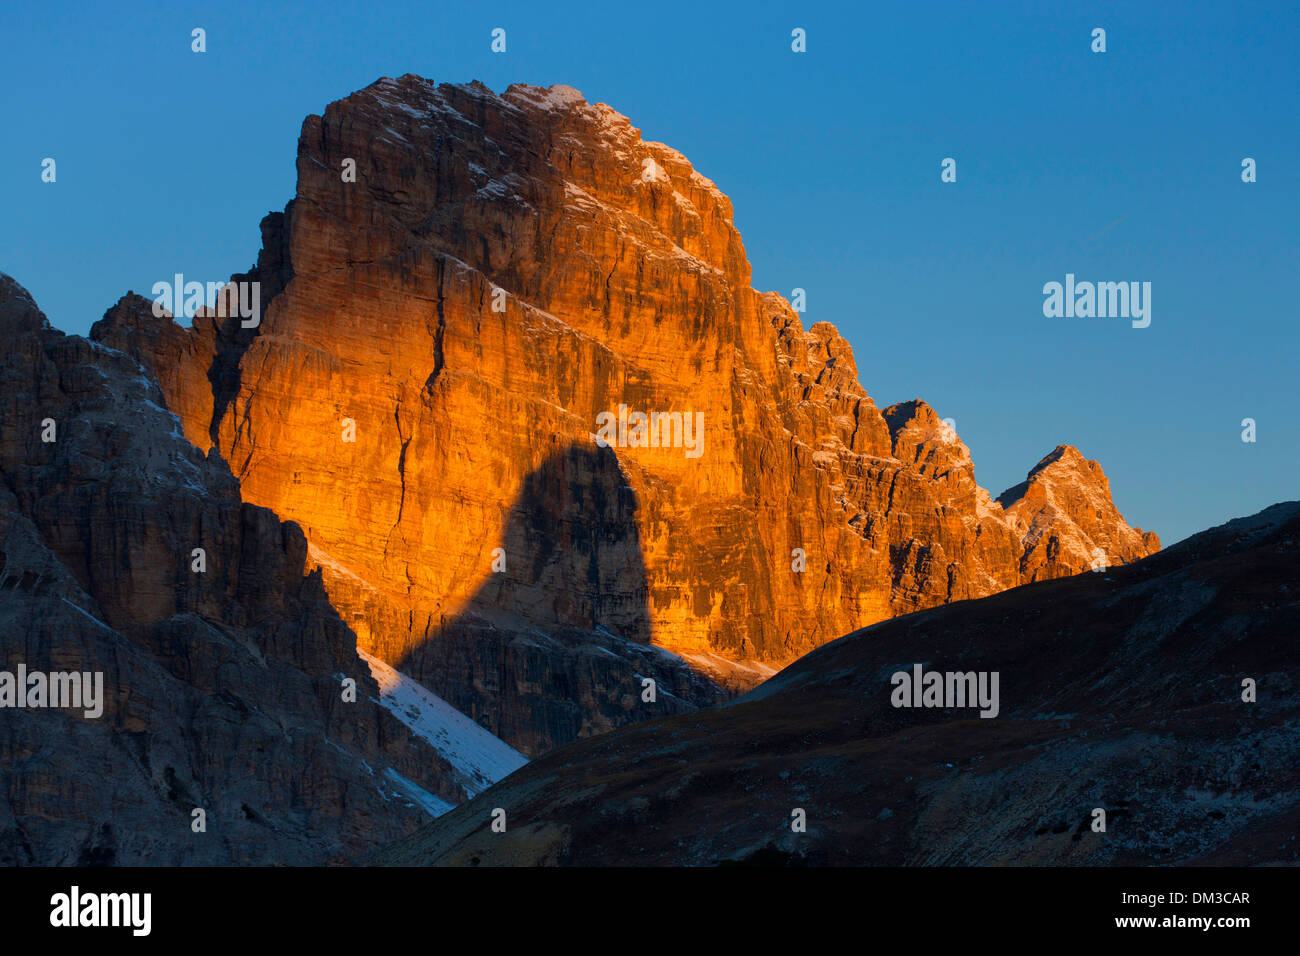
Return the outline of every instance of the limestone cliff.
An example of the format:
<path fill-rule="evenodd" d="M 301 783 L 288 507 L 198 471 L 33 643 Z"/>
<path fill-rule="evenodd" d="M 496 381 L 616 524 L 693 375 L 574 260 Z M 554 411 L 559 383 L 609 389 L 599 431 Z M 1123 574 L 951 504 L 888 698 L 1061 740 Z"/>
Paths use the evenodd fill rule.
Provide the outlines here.
<path fill-rule="evenodd" d="M 1129 527 L 1111 503 L 1103 474 L 1067 447 L 1033 474 L 1022 493 L 995 500 L 977 484 L 967 446 L 920 400 L 879 409 L 860 384 L 849 344 L 826 322 L 807 328 L 781 295 L 757 292 L 728 198 L 673 148 L 644 140 L 626 117 L 565 87 L 441 85 L 410 75 L 382 80 L 306 119 L 299 139 L 297 197 L 263 224 L 263 253 L 246 279 L 263 283 L 260 326 L 201 316 L 190 330 L 153 316 L 145 299 L 126 296 L 91 333 L 152 367 L 189 441 L 229 462 L 245 498 L 301 524 L 332 601 L 362 647 L 410 674 L 512 744 L 530 753 L 672 707 L 688 710 L 720 698 L 708 680 L 743 688 L 838 635 L 898 614 L 1088 569 L 1100 551 L 1108 565 L 1133 561 L 1159 548 L 1155 536 Z M 629 422 L 612 448 L 597 443 L 603 414 Z M 668 690 L 655 712 L 638 698 L 649 672 Z M 647 441 L 636 414 L 676 414 Z M 685 658 L 695 672 L 646 647 L 649 643 Z"/>

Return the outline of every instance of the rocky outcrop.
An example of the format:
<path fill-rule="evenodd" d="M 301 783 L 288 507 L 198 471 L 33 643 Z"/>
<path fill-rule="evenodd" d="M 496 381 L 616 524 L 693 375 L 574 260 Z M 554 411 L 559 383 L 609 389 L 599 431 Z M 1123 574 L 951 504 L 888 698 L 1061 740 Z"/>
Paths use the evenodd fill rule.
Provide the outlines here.
<path fill-rule="evenodd" d="M 351 861 L 380 839 L 393 839 L 465 797 L 446 760 L 375 703 L 380 691 L 307 560 L 308 543 L 298 527 L 240 499 L 238 483 L 218 457 L 197 452 L 146 370 L 125 353 L 51 329 L 25 290 L 0 274 L 0 397 L 0 671 L 100 673 L 103 693 L 98 716 L 77 708 L 0 708 L 0 864 L 160 864 L 319 863 Z M 345 700 L 343 681 L 356 681 L 355 701 Z"/>
<path fill-rule="evenodd" d="M 247 499 L 301 524 L 332 600 L 366 650 L 405 670 L 526 753 L 647 715 L 638 698 L 647 675 L 672 690 L 659 704 L 689 710 L 719 700 L 718 685 L 746 688 L 802 654 L 850 630 L 903 613 L 1089 568 L 1099 550 L 1109 565 L 1133 560 L 1159 547 L 1155 537 L 1130 530 L 1113 506 L 1099 469 L 1048 467 L 1006 508 L 978 486 L 966 445 L 921 401 L 879 409 L 860 384 L 850 345 L 826 322 L 807 328 L 782 296 L 756 292 L 728 197 L 670 146 L 644 141 L 626 117 L 567 88 L 443 86 L 410 75 L 378 82 L 305 120 L 299 141 L 297 198 L 263 225 L 263 251 L 249 279 L 263 282 L 261 325 L 251 330 L 205 316 L 184 330 L 128 296 L 91 333 L 151 367 L 189 440 L 229 462 Z M 637 413 L 677 414 L 643 443 Z M 601 434 L 602 415 L 631 425 Z M 562 648 L 535 639 L 565 630 Z M 644 654 L 647 642 L 678 656 Z M 681 672 L 680 659 L 713 682 Z"/>
<path fill-rule="evenodd" d="M 1026 481 L 1003 493 L 998 500 L 1024 546 L 1019 565 L 1022 578 L 1031 581 L 1061 576 L 1062 567 L 1099 570 L 1119 561 L 1127 562 L 1160 549 L 1157 535 L 1128 527 L 1110 499 L 1109 484 L 1098 462 L 1084 459 L 1075 448 L 1062 444 L 1037 464 L 1028 474 Z"/>
<path fill-rule="evenodd" d="M 1129 565 L 1042 583 L 881 623 L 821 647 L 738 701 L 705 713 L 644 722 L 543 756 L 473 800 L 376 855 L 375 862 L 403 865 L 1185 865 L 1295 865 L 1300 862 L 1300 734 L 1294 635 L 1300 625 L 1300 502 L 1290 502 L 1194 536 L 1166 551 Z M 928 672 L 999 676 L 994 717 L 954 696 L 931 707 L 896 706 L 896 672 L 911 675 L 918 665 Z M 493 809 L 505 810 L 507 830 L 492 832 Z"/>

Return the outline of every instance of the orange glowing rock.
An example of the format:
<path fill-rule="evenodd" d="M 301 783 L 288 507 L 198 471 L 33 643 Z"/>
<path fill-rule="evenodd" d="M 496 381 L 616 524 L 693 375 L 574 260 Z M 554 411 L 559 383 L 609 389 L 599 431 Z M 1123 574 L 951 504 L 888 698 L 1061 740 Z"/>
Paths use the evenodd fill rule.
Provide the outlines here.
<path fill-rule="evenodd" d="M 750 686 L 783 664 L 848 631 L 901 613 L 1088 569 L 1097 549 L 1113 564 L 1157 551 L 1157 537 L 1130 528 L 1112 504 L 1101 469 L 1065 448 L 1018 493 L 996 500 L 976 484 L 968 448 L 922 401 L 878 409 L 859 383 L 850 345 L 826 322 L 807 328 L 781 295 L 756 292 L 729 199 L 673 148 L 645 141 L 624 116 L 567 88 L 440 86 L 413 76 L 382 80 L 306 119 L 299 142 L 297 198 L 263 223 L 261 326 L 250 330 L 201 318 L 190 331 L 151 316 L 142 300 L 122 300 L 93 333 L 152 366 L 190 441 L 217 448 L 241 482 L 244 497 L 302 525 L 333 601 L 366 650 L 405 671 L 527 753 L 644 716 L 634 667 L 606 672 L 593 645 L 618 658 L 614 637 L 668 649 L 727 686 Z M 623 407 L 642 414 L 700 415 L 703 453 L 692 457 L 681 444 L 606 440 L 599 430 Z M 547 650 L 544 643 L 566 627 L 600 639 Z M 707 704 L 711 693 L 678 674 L 682 700 Z M 355 159 L 355 183 L 340 175 L 346 160 Z M 353 422 L 355 441 L 343 441 L 344 418 Z"/>

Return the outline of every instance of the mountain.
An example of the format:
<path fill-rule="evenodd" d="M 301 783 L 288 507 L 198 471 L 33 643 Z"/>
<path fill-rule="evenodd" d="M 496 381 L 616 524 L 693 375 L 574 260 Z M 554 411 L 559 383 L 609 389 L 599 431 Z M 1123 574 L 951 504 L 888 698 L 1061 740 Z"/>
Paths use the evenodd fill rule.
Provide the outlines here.
<path fill-rule="evenodd" d="M 331 602 L 363 650 L 405 674 L 527 756 L 651 716 L 710 708 L 840 634 L 908 612 L 1141 558 L 1159 549 L 1157 536 L 1130 527 L 1113 505 L 1101 467 L 1060 445 L 1016 488 L 995 499 L 976 483 L 970 453 L 950 426 L 919 399 L 879 409 L 861 385 L 851 347 L 828 322 L 805 325 L 783 296 L 756 291 L 729 199 L 673 148 L 644 140 L 626 117 L 565 87 L 442 85 L 412 75 L 378 81 L 304 121 L 298 145 L 296 198 L 264 220 L 257 266 L 232 281 L 260 283 L 258 324 L 205 313 L 186 329 L 129 293 L 92 328 L 92 339 L 135 358 L 152 373 L 188 441 L 228 462 L 244 499 L 300 525 Z"/>
<path fill-rule="evenodd" d="M 532 762 L 475 799 L 375 855 L 386 864 L 746 865 L 1241 865 L 1300 864 L 1300 695 L 1294 665 L 1300 614 L 1300 502 L 1288 502 L 1210 530 L 1136 563 L 923 611 L 860 630 L 812 652 L 743 698 L 707 713 L 654 720 L 565 746 Z M 964 707 L 897 707 L 895 673 L 912 674 L 918 664 L 926 671 L 999 674 L 996 716 Z M 491 832 L 495 809 L 505 811 L 506 832 Z M 806 833 L 793 832 L 792 812 L 806 813 Z M 1097 809 L 1105 811 L 1105 831 L 1094 830 Z"/>
<path fill-rule="evenodd" d="M 156 382 L 129 355 L 53 329 L 22 286 L 0 274 L 0 475 L 0 861 L 4 865 L 316 864 L 351 862 L 381 839 L 398 837 L 523 763 L 524 759 L 458 714 L 396 707 L 357 652 L 354 635 L 331 605 L 300 528 L 240 498 L 238 482 L 217 455 L 201 453 L 184 437 Z M 98 707 L 17 707 L 15 692 L 31 703 L 55 703 L 35 693 L 50 672 L 100 676 Z M 349 701 L 344 681 L 357 685 Z"/>

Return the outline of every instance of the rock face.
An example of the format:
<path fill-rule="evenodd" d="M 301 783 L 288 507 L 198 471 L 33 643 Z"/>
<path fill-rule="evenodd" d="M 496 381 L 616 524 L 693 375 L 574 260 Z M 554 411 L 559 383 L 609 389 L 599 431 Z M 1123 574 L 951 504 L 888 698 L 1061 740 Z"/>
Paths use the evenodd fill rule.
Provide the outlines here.
<path fill-rule="evenodd" d="M 308 573 L 306 540 L 297 526 L 240 499 L 237 481 L 216 455 L 203 456 L 185 439 L 158 386 L 128 354 L 51 329 L 24 289 L 0 274 L 0 475 L 0 671 L 102 673 L 102 715 L 88 717 L 82 709 L 0 707 L 0 865 L 319 863 L 351 861 L 380 839 L 394 839 L 465 796 L 446 760 L 375 703 L 380 690 L 356 652 L 355 637 L 332 609 L 318 573 Z M 343 678 L 357 681 L 356 702 L 344 702 Z M 206 832 L 194 832 L 195 808 L 205 811 Z M 200 547 L 204 570 L 194 570 Z"/>
<path fill-rule="evenodd" d="M 780 295 L 756 292 L 728 198 L 673 148 L 645 141 L 624 116 L 567 88 L 440 86 L 411 75 L 382 80 L 306 119 L 299 142 L 297 198 L 263 222 L 263 252 L 245 280 L 262 282 L 260 326 L 202 316 L 190 330 L 152 316 L 147 301 L 128 295 L 91 332 L 153 369 L 187 439 L 229 462 L 245 498 L 301 524 L 332 601 L 366 650 L 402 669 L 527 754 L 651 714 L 708 705 L 833 638 L 901 613 L 1081 571 L 1096 562 L 1127 563 L 1158 549 L 1157 537 L 1129 528 L 1111 503 L 1102 470 L 1063 445 L 1025 483 L 996 501 L 976 483 L 968 449 L 923 401 L 878 409 L 860 384 L 849 344 L 826 322 L 808 327 Z M 649 710 L 638 696 L 647 675 L 669 691 Z M 646 434 L 637 413 L 674 415 Z M 602 432 L 603 415 L 629 425 Z"/>
<path fill-rule="evenodd" d="M 1051 581 L 886 622 L 821 647 L 738 701 L 705 713 L 649 721 L 545 755 L 459 808 L 376 855 L 376 862 L 407 865 L 716 865 L 1295 865 L 1300 862 L 1300 696 L 1295 669 L 1295 635 L 1300 624 L 1300 502 L 1290 502 L 1198 535 L 1133 565 Z M 976 709 L 896 707 L 894 673 L 924 671 L 999 673 L 997 715 L 984 719 Z M 485 822 L 494 807 L 505 808 L 510 824 L 505 833 L 491 833 Z M 806 814 L 806 833 L 791 827 L 794 807 Z M 1093 830 L 1098 807 L 1105 811 L 1105 833 Z"/>
<path fill-rule="evenodd" d="M 1159 549 L 1159 539 L 1152 533 L 1128 528 L 1110 498 L 1108 482 L 1098 462 L 1085 460 L 1076 449 L 1062 444 L 1030 470 L 1026 481 L 1003 493 L 998 500 L 1024 545 L 1019 568 L 1023 579 L 1033 581 L 1060 576 L 1060 566 L 1098 570 L 1113 563 L 1113 555 L 1151 554 Z"/>

